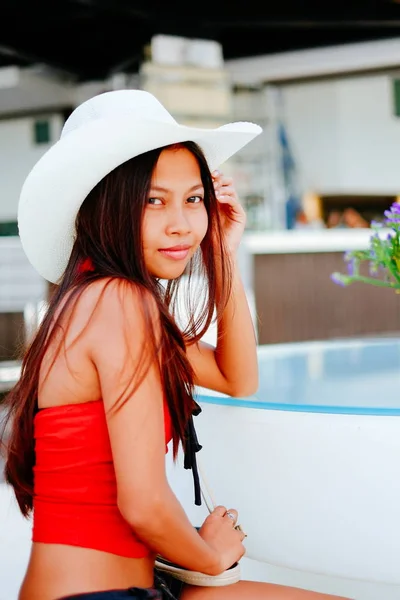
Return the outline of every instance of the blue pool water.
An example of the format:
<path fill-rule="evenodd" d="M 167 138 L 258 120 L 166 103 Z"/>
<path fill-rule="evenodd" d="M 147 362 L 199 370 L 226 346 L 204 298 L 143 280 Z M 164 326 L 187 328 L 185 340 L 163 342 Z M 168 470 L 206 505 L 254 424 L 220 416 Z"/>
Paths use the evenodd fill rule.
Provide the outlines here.
<path fill-rule="evenodd" d="M 381 340 L 357 340 L 287 344 L 268 346 L 260 346 L 258 351 L 259 359 L 260 387 L 256 394 L 248 398 L 233 398 L 217 394 L 210 394 L 208 390 L 199 390 L 199 400 L 203 402 L 277 410 L 350 414 L 389 415 L 400 416 L 400 338 Z"/>

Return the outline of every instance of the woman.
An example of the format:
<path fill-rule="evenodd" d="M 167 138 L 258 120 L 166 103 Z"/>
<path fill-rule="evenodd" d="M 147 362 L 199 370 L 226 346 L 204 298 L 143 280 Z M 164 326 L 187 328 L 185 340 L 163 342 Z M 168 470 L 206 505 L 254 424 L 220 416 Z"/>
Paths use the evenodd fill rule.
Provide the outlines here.
<path fill-rule="evenodd" d="M 178 587 L 153 575 L 156 553 L 186 568 L 214 575 L 227 569 L 244 554 L 243 533 L 235 528 L 237 511 L 218 506 L 197 533 L 168 485 L 165 472 L 165 446 L 172 438 L 174 454 L 182 441 L 188 466 L 192 467 L 197 484 L 195 452 L 198 448 L 191 417 L 197 408 L 192 396 L 195 383 L 232 395 L 252 394 L 257 388 L 256 344 L 250 316 L 235 258 L 246 219 L 230 180 L 215 170 L 212 177 L 208 164 L 217 166 L 261 131 L 253 124 L 233 124 L 212 132 L 180 127 L 152 95 L 139 91 L 119 91 L 96 96 L 76 109 L 67 122 L 60 141 L 35 165 L 22 190 L 19 209 L 20 238 L 31 264 L 47 279 L 58 284 L 40 328 L 24 358 L 21 379 L 8 398 L 12 427 L 5 473 L 24 515 L 34 509 L 33 543 L 29 566 L 19 595 L 20 600 L 160 598 L 205 599 L 266 598 L 317 598 L 323 596 L 262 584 L 242 582 L 223 588 Z M 209 285 L 205 303 L 191 312 L 186 332 L 181 333 L 172 314 L 178 281 L 185 272 L 189 276 L 198 268 Z M 215 306 L 218 320 L 218 342 L 215 350 L 198 341 L 211 322 Z"/>

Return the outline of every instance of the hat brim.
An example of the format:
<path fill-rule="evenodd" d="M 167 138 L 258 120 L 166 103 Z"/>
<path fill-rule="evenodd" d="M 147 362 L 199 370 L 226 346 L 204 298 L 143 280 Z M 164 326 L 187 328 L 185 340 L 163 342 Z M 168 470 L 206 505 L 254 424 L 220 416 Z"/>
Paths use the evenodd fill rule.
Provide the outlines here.
<path fill-rule="evenodd" d="M 50 282 L 57 283 L 63 275 L 70 256 L 75 237 L 75 220 L 80 207 L 87 195 L 105 176 L 122 163 L 140 154 L 163 146 L 186 141 L 194 141 L 202 148 L 211 169 L 215 169 L 263 131 L 257 124 L 240 122 L 228 124 L 215 129 L 203 129 L 184 126 L 174 123 L 140 120 L 125 115 L 109 119 L 98 119 L 67 134 L 44 154 L 29 174 L 22 188 L 18 208 L 18 223 L 21 242 L 28 259 L 37 271 Z"/>

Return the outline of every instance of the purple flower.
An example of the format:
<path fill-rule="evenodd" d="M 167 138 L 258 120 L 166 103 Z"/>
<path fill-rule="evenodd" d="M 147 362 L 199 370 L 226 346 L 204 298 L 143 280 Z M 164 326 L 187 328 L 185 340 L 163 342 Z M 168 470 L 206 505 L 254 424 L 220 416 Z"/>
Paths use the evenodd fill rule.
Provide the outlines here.
<path fill-rule="evenodd" d="M 385 219 L 385 224 L 389 226 L 391 226 L 394 224 L 399 224 L 400 222 L 400 215 L 395 215 Z"/>
<path fill-rule="evenodd" d="M 338 273 L 332 273 L 330 277 L 332 281 L 336 284 L 340 285 L 344 287 L 346 286 L 346 283 L 342 275 Z"/>
<path fill-rule="evenodd" d="M 400 223 L 400 204 L 398 203 L 394 203 L 389 210 L 384 211 L 384 216 L 386 217 L 385 224 L 390 225 L 393 223 Z"/>
<path fill-rule="evenodd" d="M 355 259 L 351 259 L 353 260 L 349 260 L 348 263 L 347 267 L 348 273 L 350 276 L 355 274 L 356 266 L 355 268 L 355 263 L 356 263 Z"/>

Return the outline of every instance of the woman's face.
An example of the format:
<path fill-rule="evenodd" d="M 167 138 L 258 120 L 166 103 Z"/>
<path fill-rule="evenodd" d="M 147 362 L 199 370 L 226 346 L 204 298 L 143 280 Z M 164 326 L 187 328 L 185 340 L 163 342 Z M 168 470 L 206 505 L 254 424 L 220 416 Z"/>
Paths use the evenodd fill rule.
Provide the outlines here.
<path fill-rule="evenodd" d="M 166 279 L 174 279 L 182 275 L 188 263 L 200 245 L 207 231 L 208 225 L 208 217 L 204 203 L 204 189 L 201 178 L 198 162 L 191 152 L 185 148 L 163 150 L 160 155 L 153 174 L 148 202 L 144 212 L 142 236 L 145 265 L 151 274 L 157 278 Z"/>

